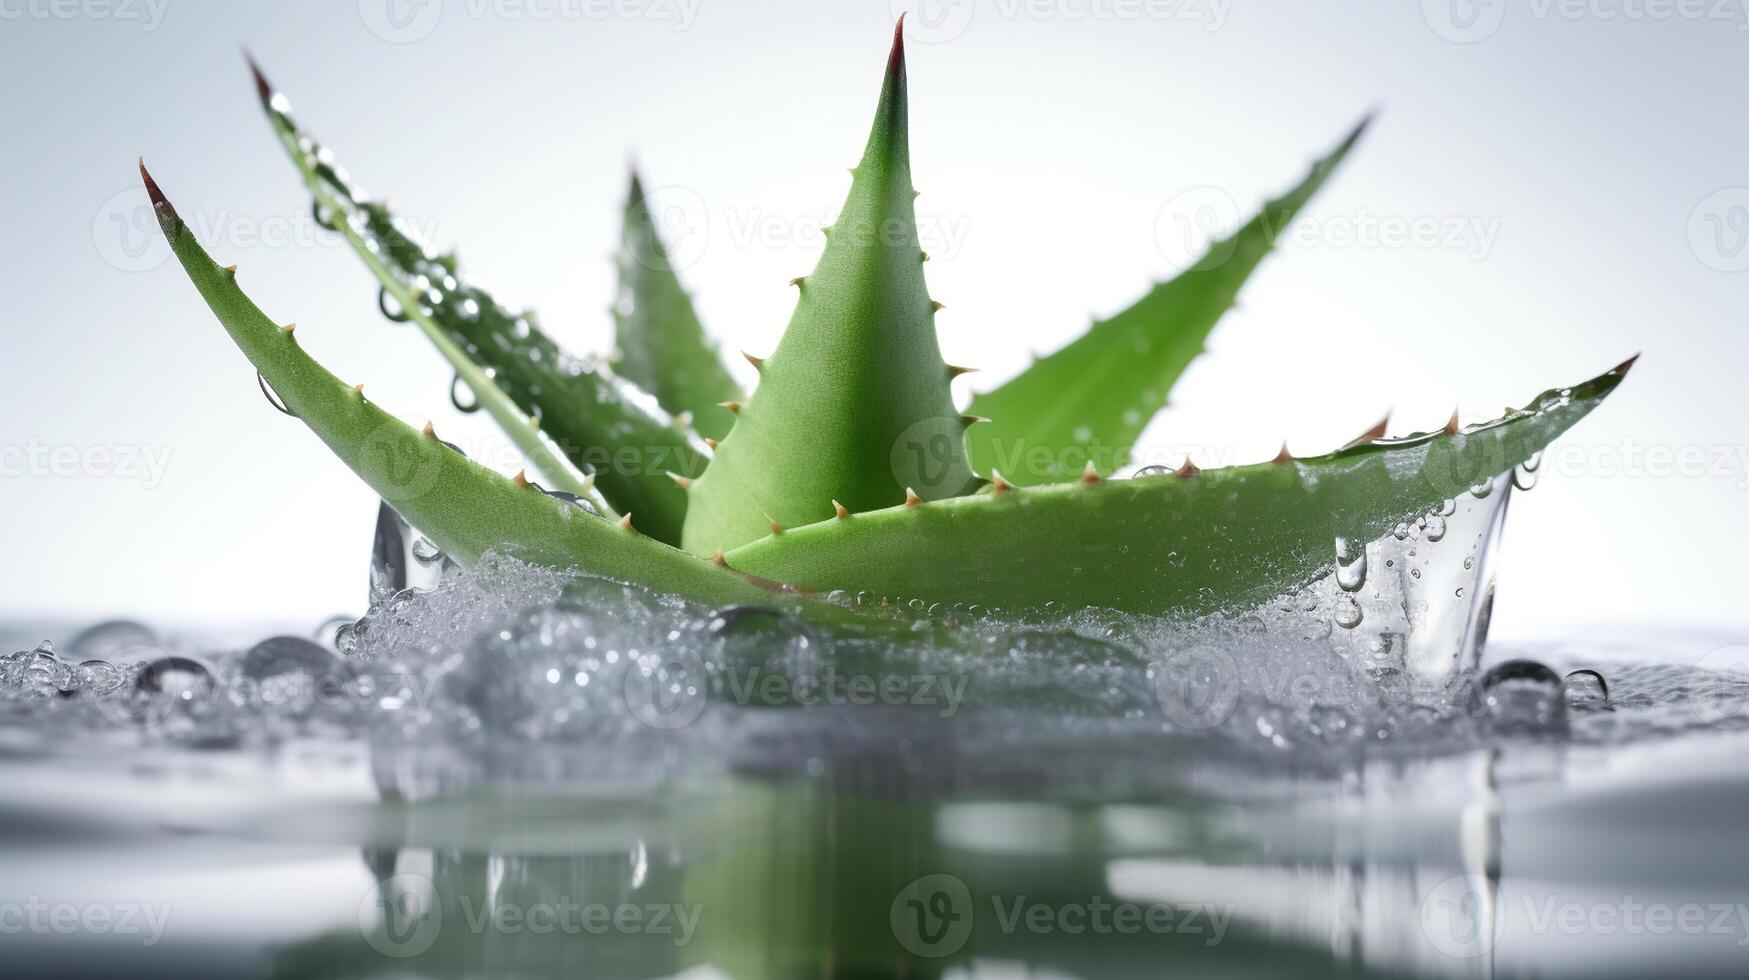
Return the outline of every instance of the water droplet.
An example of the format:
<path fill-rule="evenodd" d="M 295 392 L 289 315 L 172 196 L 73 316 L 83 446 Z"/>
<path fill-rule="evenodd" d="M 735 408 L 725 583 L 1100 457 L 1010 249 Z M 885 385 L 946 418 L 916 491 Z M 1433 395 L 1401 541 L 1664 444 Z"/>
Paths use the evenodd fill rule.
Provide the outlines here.
<path fill-rule="evenodd" d="M 1426 520 L 1424 535 L 1427 541 L 1437 543 L 1446 535 L 1447 526 L 1445 519 L 1436 515 L 1430 515 Z"/>
<path fill-rule="evenodd" d="M 1133 475 L 1132 479 L 1145 479 L 1170 475 L 1173 471 L 1168 467 L 1160 465 L 1150 465 L 1138 469 Z"/>
<path fill-rule="evenodd" d="M 1491 478 L 1480 482 L 1470 487 L 1468 492 L 1476 499 L 1486 499 L 1494 490 L 1494 482 Z"/>
<path fill-rule="evenodd" d="M 1526 465 L 1519 465 L 1512 470 L 1512 483 L 1515 488 L 1521 491 L 1530 491 L 1537 485 L 1538 473 L 1534 467 Z"/>
<path fill-rule="evenodd" d="M 1406 523 L 1398 523 L 1392 532 L 1394 537 L 1399 540 L 1406 540 L 1411 535 L 1411 527 Z"/>
<path fill-rule="evenodd" d="M 546 494 L 582 510 L 591 515 L 600 515 L 594 504 L 587 499 L 576 494 L 565 491 L 547 490 L 536 485 L 537 489 Z"/>
<path fill-rule="evenodd" d="M 1456 513 L 1457 505 L 1455 499 L 1445 499 L 1433 513 L 1437 516 L 1449 518 Z"/>
<path fill-rule="evenodd" d="M 258 385 L 264 396 L 272 407 L 281 413 L 296 419 L 297 415 L 287 407 L 280 396 L 269 385 L 262 374 L 257 371 Z"/>
<path fill-rule="evenodd" d="M 458 373 L 452 380 L 451 396 L 452 404 L 457 410 L 466 414 L 477 412 L 481 407 L 477 396 Z"/>
<path fill-rule="evenodd" d="M 320 228 L 332 232 L 337 232 L 338 228 L 331 213 L 324 209 L 319 201 L 312 201 L 311 208 L 312 219 Z"/>
<path fill-rule="evenodd" d="M 379 309 L 383 316 L 392 322 L 401 323 L 407 322 L 410 318 L 397 299 L 390 294 L 386 287 L 379 289 Z"/>

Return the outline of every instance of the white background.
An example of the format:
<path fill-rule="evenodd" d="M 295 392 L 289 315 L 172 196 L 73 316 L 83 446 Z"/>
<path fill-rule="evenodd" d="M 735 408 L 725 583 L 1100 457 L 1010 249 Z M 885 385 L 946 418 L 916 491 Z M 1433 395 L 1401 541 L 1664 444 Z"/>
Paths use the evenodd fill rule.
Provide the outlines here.
<path fill-rule="evenodd" d="M 987 386 L 1126 304 L 1179 258 L 1157 232 L 1208 187 L 1245 209 L 1291 185 L 1361 114 L 1379 107 L 1381 118 L 1281 252 L 1265 264 L 1148 436 L 1162 461 L 1241 462 L 1270 455 L 1283 435 L 1302 453 L 1339 445 L 1393 407 L 1395 432 L 1440 425 L 1454 404 L 1482 416 L 1645 352 L 1631 379 L 1566 439 L 1538 489 L 1516 501 L 1507 534 L 1495 635 L 1539 631 L 1571 621 L 1741 624 L 1749 404 L 1744 379 L 1749 266 L 1749 20 L 1739 3 L 1369 2 L 956 0 L 911 19 L 912 146 L 921 220 L 940 235 L 928 270 L 949 361 L 980 366 Z M 708 326 L 732 348 L 769 351 L 794 302 L 786 280 L 809 269 L 866 134 L 895 10 L 886 0 L 653 0 L 643 5 L 468 0 L 208 3 L 191 0 L 0 0 L 0 173 L 5 177 L 0 447 L 74 447 L 87 462 L 76 476 L 12 462 L 0 481 L 0 616 L 141 614 L 158 621 L 306 620 L 361 608 L 374 498 L 301 427 L 267 407 L 245 362 L 140 221 L 134 161 L 142 153 L 184 216 L 272 316 L 298 322 L 304 346 L 381 402 L 476 450 L 495 443 L 488 420 L 461 417 L 448 406 L 449 372 L 415 330 L 382 321 L 368 274 L 337 242 L 313 235 L 299 182 L 260 114 L 239 50 L 246 44 L 339 159 L 505 299 L 537 308 L 547 329 L 576 351 L 606 347 L 618 210 L 633 155 L 662 200 L 694 215 L 688 274 Z M 161 475 L 99 472 L 91 451 L 146 449 L 168 462 Z M 1443 232 L 1422 244 L 1347 239 L 1414 220 Z M 1690 454 L 1687 474 L 1624 457 L 1649 448 Z"/>

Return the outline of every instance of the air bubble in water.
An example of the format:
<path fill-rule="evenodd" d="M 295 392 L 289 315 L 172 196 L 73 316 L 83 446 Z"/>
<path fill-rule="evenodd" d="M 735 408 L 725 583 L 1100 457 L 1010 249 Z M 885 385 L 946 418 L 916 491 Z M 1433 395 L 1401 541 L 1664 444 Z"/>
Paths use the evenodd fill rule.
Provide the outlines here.
<path fill-rule="evenodd" d="M 1552 734 L 1564 731 L 1567 727 L 1566 702 L 1561 677 L 1545 664 L 1533 660 L 1515 659 L 1503 662 L 1489 669 L 1479 681 L 1482 715 L 1494 731 L 1512 734 Z"/>
<path fill-rule="evenodd" d="M 1367 574 L 1366 544 L 1338 536 L 1335 540 L 1336 560 L 1336 576 L 1339 587 L 1346 592 L 1355 592 L 1363 587 Z"/>
<path fill-rule="evenodd" d="M 309 640 L 295 636 L 276 636 L 262 641 L 245 653 L 238 667 L 238 674 L 256 687 L 262 704 L 306 710 L 314 705 L 319 696 L 339 691 L 351 674 L 346 662 L 334 652 Z M 243 704 L 248 701 L 250 692 L 241 689 Z"/>
<path fill-rule="evenodd" d="M 1572 709 L 1583 710 L 1606 710 L 1610 708 L 1608 683 L 1600 672 L 1586 667 L 1568 672 L 1562 682 L 1567 706 Z"/>
<path fill-rule="evenodd" d="M 1360 605 L 1352 595 L 1342 595 L 1336 600 L 1334 614 L 1335 624 L 1344 629 L 1353 629 L 1361 624 L 1363 617 L 1363 613 Z"/>
<path fill-rule="evenodd" d="M 105 660 L 116 660 L 129 648 L 144 647 L 155 647 L 158 642 L 156 634 L 148 627 L 135 621 L 118 619 L 99 622 L 79 632 L 66 644 L 70 654 L 86 659 Z"/>

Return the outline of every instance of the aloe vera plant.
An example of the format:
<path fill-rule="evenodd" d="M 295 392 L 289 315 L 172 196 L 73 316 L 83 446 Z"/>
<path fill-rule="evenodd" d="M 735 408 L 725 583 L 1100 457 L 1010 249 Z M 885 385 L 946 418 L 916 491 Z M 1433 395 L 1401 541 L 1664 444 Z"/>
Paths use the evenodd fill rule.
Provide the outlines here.
<path fill-rule="evenodd" d="M 759 385 L 742 396 L 673 270 L 635 177 L 627 203 L 621 253 L 615 363 L 567 356 L 527 315 L 511 311 L 462 277 L 455 260 L 416 242 L 385 206 L 364 194 L 290 115 L 287 101 L 255 72 L 265 112 L 312 194 L 317 214 L 350 242 L 381 283 L 384 312 L 416 323 L 562 498 L 470 462 L 435 436 L 402 423 L 301 352 L 294 331 L 269 319 L 241 292 L 235 270 L 212 260 L 141 165 L 163 231 L 187 275 L 260 375 L 296 415 L 386 501 L 464 564 L 493 548 L 707 602 L 782 602 L 819 617 L 845 618 L 843 605 L 815 600 L 820 593 L 858 593 L 882 606 L 899 600 L 983 606 L 1016 614 L 1094 606 L 1144 613 L 1191 614 L 1240 608 L 1302 586 L 1330 570 L 1336 538 L 1370 540 L 1530 458 L 1598 404 L 1623 378 L 1632 361 L 1581 384 L 1552 390 L 1488 423 L 1386 439 L 1382 426 L 1339 452 L 1232 467 L 1113 477 L 1132 444 L 1287 222 L 1309 201 L 1362 135 L 1358 126 L 1300 182 L 1193 267 L 958 411 L 951 386 L 965 370 L 942 361 L 916 227 L 907 137 L 908 108 L 902 21 L 893 40 L 873 125 L 843 208 L 814 271 L 796 280 L 797 308 L 775 353 L 754 359 Z"/>

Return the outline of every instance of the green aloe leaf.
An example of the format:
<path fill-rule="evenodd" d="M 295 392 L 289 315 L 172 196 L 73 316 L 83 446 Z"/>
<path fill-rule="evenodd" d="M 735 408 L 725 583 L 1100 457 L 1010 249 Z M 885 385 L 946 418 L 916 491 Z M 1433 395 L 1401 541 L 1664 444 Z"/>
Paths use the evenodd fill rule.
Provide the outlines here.
<path fill-rule="evenodd" d="M 974 467 L 982 474 L 997 468 L 1015 485 L 1037 485 L 1073 479 L 1089 459 L 1104 473 L 1128 463 L 1133 445 L 1152 417 L 1165 406 L 1169 390 L 1204 346 L 1211 329 L 1236 302 L 1237 293 L 1301 209 L 1323 185 L 1364 132 L 1368 121 L 1362 121 L 1330 154 L 1315 164 L 1307 178 L 1286 194 L 1267 203 L 1253 219 L 1228 238 L 1213 243 L 1198 264 L 1154 288 L 1139 301 L 1107 320 L 1094 322 L 1086 333 L 993 391 L 975 396 L 968 411 L 992 420 L 967 433 Z"/>
<path fill-rule="evenodd" d="M 772 526 L 798 526 L 831 517 L 837 502 L 855 512 L 901 503 L 911 490 L 926 500 L 956 496 L 977 486 L 963 449 L 966 423 L 954 407 L 949 384 L 955 371 L 942 361 L 934 325 L 937 306 L 927 292 L 915 218 L 908 149 L 905 63 L 902 35 L 896 31 L 873 127 L 846 201 L 814 272 L 797 281 L 801 296 L 777 351 L 762 364 L 759 384 L 701 478 L 693 482 L 683 545 L 699 555 L 734 547 L 767 534 Z"/>
<path fill-rule="evenodd" d="M 752 602 L 794 604 L 733 573 L 479 465 L 443 444 L 431 429 L 416 431 L 334 376 L 301 349 L 294 332 L 275 325 L 236 285 L 234 268 L 220 268 L 195 239 L 142 165 L 141 173 L 163 231 L 178 261 L 229 334 L 287 407 L 373 490 L 450 555 L 470 564 L 487 551 L 500 548 L 527 560 L 649 586 L 711 604 Z"/>
<path fill-rule="evenodd" d="M 1632 361 L 1578 386 L 1543 393 L 1530 406 L 1483 425 L 1397 439 L 1379 439 L 1323 456 L 1128 480 L 1097 480 L 1024 489 L 999 483 L 976 495 L 855 515 L 769 536 L 728 554 L 730 567 L 815 590 L 861 590 L 886 597 L 970 603 L 1017 612 L 1102 606 L 1137 613 L 1199 613 L 1247 608 L 1310 582 L 1334 564 L 1334 539 L 1370 540 L 1526 460 L 1595 407 L 1621 380 Z"/>
<path fill-rule="evenodd" d="M 454 258 L 430 253 L 385 206 L 359 189 L 318 142 L 295 124 L 286 99 L 256 69 L 255 76 L 264 109 L 314 198 L 318 215 L 329 218 L 371 270 L 402 315 L 417 323 L 466 381 L 479 379 L 465 368 L 476 364 L 526 418 L 530 416 L 576 466 L 593 474 L 599 494 L 620 511 L 637 513 L 640 530 L 664 542 L 679 542 L 687 498 L 667 474 L 693 475 L 703 469 L 707 449 L 645 393 L 598 362 L 570 357 L 537 328 L 531 316 L 506 309 L 484 291 L 459 279 Z M 510 424 L 498 417 L 525 452 L 529 424 Z M 475 386 L 473 396 L 492 409 L 494 399 Z"/>
<path fill-rule="evenodd" d="M 666 411 L 690 417 L 694 427 L 702 436 L 719 439 L 728 432 L 735 417 L 722 404 L 741 400 L 742 393 L 703 328 L 690 297 L 679 280 L 672 258 L 663 244 L 638 177 L 633 174 L 625 207 L 620 248 L 616 258 L 620 290 L 614 309 L 618 374 L 652 393 Z"/>

